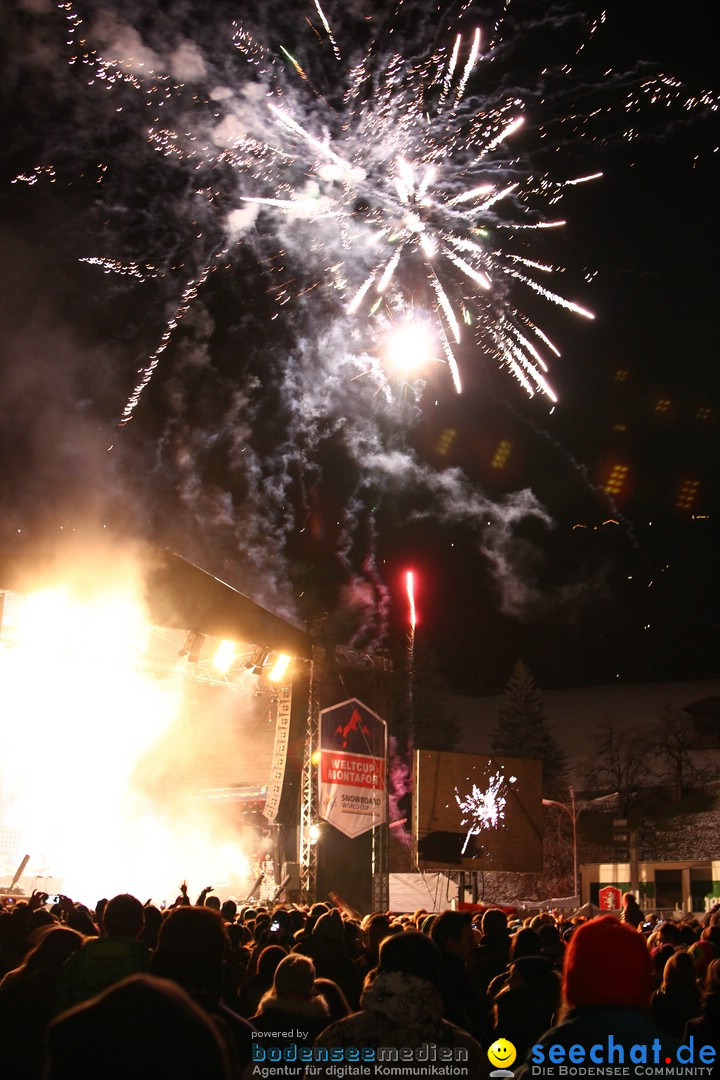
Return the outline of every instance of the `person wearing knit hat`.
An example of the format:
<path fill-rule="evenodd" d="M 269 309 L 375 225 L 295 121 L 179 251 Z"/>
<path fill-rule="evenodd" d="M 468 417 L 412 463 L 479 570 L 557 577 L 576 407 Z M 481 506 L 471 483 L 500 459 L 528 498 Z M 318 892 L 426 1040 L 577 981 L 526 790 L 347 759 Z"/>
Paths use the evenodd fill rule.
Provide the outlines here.
<path fill-rule="evenodd" d="M 355 959 L 354 964 L 359 975 L 363 980 L 368 973 L 376 967 L 378 960 L 379 947 L 383 939 L 390 935 L 390 916 L 381 912 L 375 912 L 370 916 L 366 917 L 362 924 L 364 942 L 364 946 L 360 956 Z"/>
<path fill-rule="evenodd" d="M 686 949 L 678 949 L 668 961 L 665 967 L 661 987 L 654 993 L 651 1003 L 652 1014 L 657 1023 L 666 1030 L 681 1039 L 688 1021 L 700 1015 L 701 1009 L 701 993 L 698 985 L 696 965 Z"/>
<path fill-rule="evenodd" d="M 298 953 L 291 953 L 284 957 L 276 969 L 272 989 L 262 997 L 256 1014 L 250 1021 L 259 1034 L 254 1036 L 259 1046 L 266 1054 L 274 1048 L 282 1054 L 283 1048 L 293 1046 L 310 1046 L 330 1021 L 328 1005 L 323 997 L 315 992 L 315 969 L 312 961 L 307 957 Z M 304 1070 L 304 1064 L 283 1061 L 283 1071 L 281 1075 L 285 1077 L 301 1077 Z M 246 1068 L 246 1076 L 255 1075 L 252 1064 Z"/>
<path fill-rule="evenodd" d="M 324 1057 L 313 1062 L 312 1076 L 324 1080 L 340 1076 L 330 1052 L 384 1048 L 386 1052 L 399 1051 L 392 1066 L 383 1065 L 377 1058 L 363 1062 L 363 1075 L 401 1077 L 411 1080 L 429 1073 L 417 1063 L 423 1058 L 408 1061 L 398 1055 L 418 1050 L 425 1053 L 424 1061 L 464 1061 L 454 1074 L 478 1080 L 489 1076 L 489 1066 L 481 1045 L 469 1034 L 443 1018 L 443 1005 L 439 987 L 441 958 L 439 949 L 429 936 L 412 929 L 385 938 L 380 947 L 378 967 L 372 981 L 367 982 L 363 991 L 360 1010 L 328 1026 L 315 1043 L 316 1050 L 324 1051 Z M 437 1075 L 450 1075 L 437 1067 Z M 431 1047 L 433 1053 L 449 1056 L 430 1057 Z"/>
<path fill-rule="evenodd" d="M 425 916 L 422 920 L 419 928 L 424 934 L 430 935 L 434 923 L 437 918 L 437 913 L 433 913 Z"/>
<path fill-rule="evenodd" d="M 335 908 L 319 917 L 312 933 L 316 936 L 327 939 L 336 943 L 344 943 L 345 937 L 342 918 L 338 910 Z"/>
<path fill-rule="evenodd" d="M 557 1045 L 564 1049 L 566 1063 L 570 1047 L 577 1046 L 584 1048 L 585 1062 L 599 1068 L 601 1063 L 590 1058 L 590 1049 L 600 1046 L 604 1065 L 611 1066 L 621 1065 L 625 1076 L 651 1076 L 655 1060 L 653 1046 L 659 1046 L 659 1060 L 677 1062 L 678 1041 L 658 1026 L 650 1014 L 650 1003 L 653 986 L 653 965 L 643 936 L 610 914 L 591 919 L 579 926 L 571 936 L 565 952 L 562 989 L 563 1003 L 556 1026 L 547 1031 L 530 1050 L 523 1065 L 515 1072 L 517 1078 L 559 1075 L 557 1064 L 550 1063 L 549 1048 Z M 629 1050 L 638 1046 L 647 1047 L 646 1062 L 634 1061 Z M 609 1060 L 608 1046 L 612 1046 L 613 1060 Z M 560 1051 L 554 1051 L 558 1061 Z"/>
<path fill-rule="evenodd" d="M 310 959 L 299 954 L 290 954 L 281 961 L 275 972 L 273 984 L 273 990 L 270 995 L 265 995 L 265 999 L 272 996 L 297 998 L 307 1000 L 312 998 L 315 975 L 314 965 Z"/>
<path fill-rule="evenodd" d="M 563 993 L 566 1004 L 571 1008 L 596 1005 L 611 1005 L 643 1009 L 648 1008 L 653 988 L 652 963 L 644 937 L 612 916 L 608 915 L 590 921 L 579 928 L 568 944 L 563 976 Z"/>
<path fill-rule="evenodd" d="M 358 1007 L 361 985 L 361 978 L 347 950 L 345 935 L 344 922 L 338 909 L 333 908 L 320 916 L 311 934 L 302 938 L 291 951 L 311 958 L 318 976 L 331 979 L 339 985 L 353 1010 Z"/>
<path fill-rule="evenodd" d="M 717 953 L 713 945 L 708 940 L 698 940 L 691 945 L 688 950 L 695 964 L 697 981 L 701 987 L 703 985 L 708 968 L 713 959 L 717 958 Z"/>

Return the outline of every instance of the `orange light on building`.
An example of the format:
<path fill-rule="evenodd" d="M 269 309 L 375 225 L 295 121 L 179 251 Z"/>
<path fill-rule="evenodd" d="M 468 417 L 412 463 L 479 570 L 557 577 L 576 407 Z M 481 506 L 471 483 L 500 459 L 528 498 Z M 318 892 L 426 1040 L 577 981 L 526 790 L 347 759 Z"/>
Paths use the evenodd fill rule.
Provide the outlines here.
<path fill-rule="evenodd" d="M 621 494 L 628 476 L 629 470 L 629 466 L 622 464 L 615 464 L 611 469 L 607 480 L 604 486 L 604 491 L 609 494 L 615 496 Z"/>
<path fill-rule="evenodd" d="M 683 510 L 691 510 L 696 503 L 699 490 L 699 481 L 691 479 L 687 479 L 682 483 L 676 503 L 677 508 Z"/>
<path fill-rule="evenodd" d="M 503 438 L 498 445 L 491 463 L 492 467 L 496 469 L 501 469 L 505 467 L 513 447 L 512 441 Z"/>
<path fill-rule="evenodd" d="M 629 374 L 629 370 L 620 368 L 616 370 L 614 377 L 614 381 L 621 382 L 627 381 Z"/>
<path fill-rule="evenodd" d="M 654 407 L 654 410 L 657 412 L 663 413 L 668 411 L 672 403 L 670 399 L 665 398 L 661 398 L 656 400 Z"/>
<path fill-rule="evenodd" d="M 438 455 L 446 455 L 449 451 L 457 435 L 456 429 L 451 428 L 447 428 L 441 435 L 436 445 L 435 450 Z"/>

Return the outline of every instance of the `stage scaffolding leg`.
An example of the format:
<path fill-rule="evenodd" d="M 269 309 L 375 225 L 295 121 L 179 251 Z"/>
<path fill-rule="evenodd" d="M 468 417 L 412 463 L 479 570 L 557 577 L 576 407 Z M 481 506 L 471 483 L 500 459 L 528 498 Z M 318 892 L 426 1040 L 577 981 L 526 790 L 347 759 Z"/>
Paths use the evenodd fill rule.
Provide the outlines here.
<path fill-rule="evenodd" d="M 389 836 L 387 823 L 383 823 L 372 829 L 371 857 L 372 869 L 372 910 L 385 912 L 389 910 Z"/>
<path fill-rule="evenodd" d="M 314 753 L 319 747 L 319 706 L 316 689 L 316 665 L 319 658 L 319 649 L 313 646 L 313 657 L 311 665 L 307 728 L 303 756 L 301 788 L 300 837 L 299 850 L 300 872 L 300 903 L 305 904 L 315 903 L 317 890 L 317 845 L 311 833 L 311 826 L 317 822 L 318 799 L 317 782 L 317 768 L 313 760 Z"/>

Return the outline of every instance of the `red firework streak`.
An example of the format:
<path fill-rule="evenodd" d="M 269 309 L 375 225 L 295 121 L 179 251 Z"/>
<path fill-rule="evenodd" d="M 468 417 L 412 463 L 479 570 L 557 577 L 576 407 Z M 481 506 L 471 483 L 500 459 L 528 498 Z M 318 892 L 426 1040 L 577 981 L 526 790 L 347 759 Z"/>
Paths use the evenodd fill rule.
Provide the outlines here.
<path fill-rule="evenodd" d="M 411 633 L 414 633 L 416 625 L 416 614 L 414 590 L 414 571 L 406 571 L 406 587 L 409 609 L 409 620 Z"/>
<path fill-rule="evenodd" d="M 416 616 L 414 581 L 415 577 L 414 572 L 410 570 L 406 572 L 406 591 L 408 603 L 409 626 L 407 642 L 406 661 L 407 729 L 405 736 L 404 754 L 409 762 L 414 739 L 414 713 L 413 692 L 414 670 L 414 655 Z"/>

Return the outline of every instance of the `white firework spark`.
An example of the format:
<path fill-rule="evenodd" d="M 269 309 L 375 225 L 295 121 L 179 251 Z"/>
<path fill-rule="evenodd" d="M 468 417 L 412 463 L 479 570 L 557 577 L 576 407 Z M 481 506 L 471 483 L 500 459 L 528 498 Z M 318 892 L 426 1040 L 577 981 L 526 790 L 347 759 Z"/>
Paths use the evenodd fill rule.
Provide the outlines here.
<path fill-rule="evenodd" d="M 457 352 L 466 331 L 515 374 L 530 394 L 539 391 L 556 400 L 546 377 L 546 363 L 521 329 L 522 322 L 505 283 L 509 276 L 576 314 L 593 317 L 588 310 L 519 272 L 517 254 L 487 242 L 487 235 L 499 225 L 532 229 L 548 225 L 530 203 L 542 191 L 557 197 L 564 184 L 536 183 L 531 174 L 509 183 L 509 175 L 522 170 L 515 159 L 495 155 L 523 124 L 522 103 L 515 97 L 484 111 L 464 98 L 469 80 L 481 62 L 479 30 L 468 46 L 458 36 L 450 54 L 440 48 L 426 63 L 414 64 L 395 54 L 379 76 L 373 76 L 367 59 L 350 71 L 340 131 L 333 116 L 307 122 L 295 94 L 281 83 L 276 63 L 263 53 L 272 95 L 267 107 L 274 123 L 261 155 L 262 171 L 246 160 L 245 168 L 276 194 L 241 195 L 242 200 L 260 207 L 274 207 L 281 214 L 309 216 L 317 223 L 331 218 L 334 230 L 320 229 L 314 245 L 321 258 L 323 245 L 330 245 L 335 257 L 339 240 L 341 261 L 334 260 L 335 282 L 344 295 L 346 314 L 374 313 L 383 302 L 420 304 L 433 311 L 455 389 L 462 390 Z M 239 30 L 235 42 L 250 63 L 258 63 L 258 46 L 248 34 Z M 268 177 L 265 166 L 272 144 L 282 151 Z M 458 77 L 458 61 L 467 47 L 467 58 Z"/>
<path fill-rule="evenodd" d="M 318 284 L 332 286 L 338 299 L 336 317 L 367 321 L 367 336 L 374 335 L 373 315 L 413 306 L 431 311 L 454 388 L 460 393 L 465 370 L 480 355 L 511 371 L 530 395 L 540 393 L 555 401 L 548 368 L 549 335 L 525 309 L 533 294 L 582 318 L 594 318 L 587 306 L 547 283 L 562 267 L 546 264 L 526 250 L 533 234 L 564 225 L 546 212 L 570 189 L 603 176 L 599 169 L 556 180 L 534 168 L 524 150 L 514 150 L 518 134 L 526 131 L 552 148 L 574 138 L 606 147 L 608 116 L 620 115 L 622 128 L 614 137 L 631 141 L 640 136 L 633 119 L 649 106 L 662 105 L 681 113 L 717 110 L 716 94 L 686 91 L 682 82 L 665 74 L 607 71 L 602 81 L 586 78 L 587 46 L 602 34 L 606 17 L 587 24 L 573 61 L 556 70 L 542 67 L 521 91 L 522 80 L 497 79 L 511 36 L 522 33 L 508 0 L 491 32 L 474 25 L 432 45 L 427 56 L 386 51 L 377 39 L 360 56 L 353 40 L 341 46 L 330 23 L 345 12 L 311 0 L 297 18 L 298 32 L 309 28 L 312 47 L 300 42 L 299 60 L 278 39 L 287 12 L 267 10 L 267 32 L 236 24 L 218 39 L 246 63 L 212 82 L 207 73 L 219 63 L 193 42 L 185 42 L 182 66 L 131 30 L 119 48 L 119 34 L 94 43 L 70 0 L 61 0 L 73 65 L 88 72 L 90 84 L 116 93 L 137 94 L 152 115 L 146 127 L 149 146 L 167 161 L 204 176 L 196 188 L 198 215 L 226 232 L 192 260 L 158 348 L 142 370 L 122 416 L 129 420 L 192 296 L 238 238 L 259 246 L 273 231 L 299 276 L 306 277 L 296 299 Z M 99 255 L 97 264 L 132 276 L 134 261 Z M 400 44 L 402 37 L 387 20 L 385 40 Z M 41 166 L 16 180 L 36 183 Z M 279 283 L 278 305 L 293 287 Z M 461 13 L 466 26 L 473 6 L 465 3 Z M 323 63 L 331 46 L 331 72 Z M 261 238 L 253 231 L 256 220 L 262 223 Z"/>
<path fill-rule="evenodd" d="M 455 790 L 455 798 L 462 815 L 461 824 L 467 831 L 461 854 L 465 855 L 470 839 L 474 836 L 480 835 L 483 831 L 498 828 L 505 819 L 505 810 L 507 802 L 508 786 L 517 781 L 514 776 L 507 778 L 500 772 L 489 777 L 487 789 L 483 790 L 474 782 L 469 794 L 461 795 L 457 786 Z"/>

